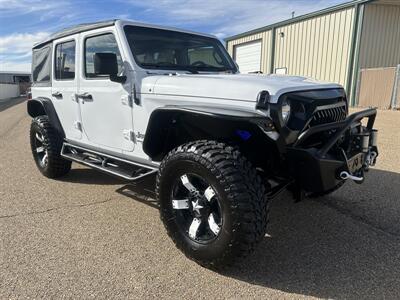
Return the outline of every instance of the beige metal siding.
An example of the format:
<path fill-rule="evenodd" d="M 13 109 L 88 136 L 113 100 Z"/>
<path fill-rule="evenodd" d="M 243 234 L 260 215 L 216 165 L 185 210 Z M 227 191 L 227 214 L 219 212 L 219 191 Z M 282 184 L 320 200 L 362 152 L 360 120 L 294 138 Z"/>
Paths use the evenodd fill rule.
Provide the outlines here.
<path fill-rule="evenodd" d="M 276 28 L 275 57 L 275 69 L 280 68 L 287 68 L 287 74 L 309 76 L 321 80 L 339 83 L 345 85 L 347 80 L 350 55 L 352 32 L 355 14 L 354 7 L 349 8 L 284 26 Z"/>
<path fill-rule="evenodd" d="M 394 67 L 400 64 L 400 5 L 386 5 L 368 4 L 365 9 L 360 52 L 360 68 Z"/>
<path fill-rule="evenodd" d="M 396 74 L 396 68 L 380 68 L 376 69 L 365 69 L 361 70 L 360 76 L 359 99 L 359 107 L 377 107 L 382 109 L 386 109 L 390 108 L 393 94 L 394 90 L 394 86 Z"/>
<path fill-rule="evenodd" d="M 270 29 L 269 31 L 267 31 L 248 36 L 235 40 L 229 41 L 227 45 L 227 49 L 230 55 L 234 58 L 234 47 L 237 45 L 248 43 L 253 41 L 260 40 L 262 41 L 261 58 L 261 69 L 263 73 L 270 73 L 270 65 L 271 63 L 270 58 L 271 38 L 272 34 Z"/>

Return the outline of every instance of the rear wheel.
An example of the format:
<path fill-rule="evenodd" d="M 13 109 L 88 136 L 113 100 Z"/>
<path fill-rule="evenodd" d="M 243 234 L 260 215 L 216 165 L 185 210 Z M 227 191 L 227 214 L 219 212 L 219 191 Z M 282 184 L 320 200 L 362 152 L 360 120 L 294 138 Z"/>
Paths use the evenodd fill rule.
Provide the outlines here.
<path fill-rule="evenodd" d="M 160 215 L 168 233 L 178 248 L 190 258 L 207 267 L 222 267 L 231 264 L 241 257 L 248 255 L 265 234 L 267 221 L 268 205 L 265 195 L 265 188 L 255 170 L 247 159 L 240 154 L 238 150 L 224 144 L 211 141 L 196 141 L 179 147 L 169 153 L 162 163 L 157 178 L 157 195 L 160 205 Z"/>
<path fill-rule="evenodd" d="M 32 120 L 30 132 L 30 139 L 32 154 L 39 171 L 45 176 L 49 178 L 57 178 L 65 175 L 71 170 L 71 162 L 64 159 L 60 156 L 63 140 L 50 124 L 47 116 L 39 116 Z"/>

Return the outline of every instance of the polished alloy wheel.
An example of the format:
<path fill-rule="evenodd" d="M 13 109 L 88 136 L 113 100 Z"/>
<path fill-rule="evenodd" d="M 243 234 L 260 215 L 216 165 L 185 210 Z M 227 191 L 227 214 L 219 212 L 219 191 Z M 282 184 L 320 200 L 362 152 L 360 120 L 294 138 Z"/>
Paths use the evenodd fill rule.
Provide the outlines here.
<path fill-rule="evenodd" d="M 172 190 L 172 207 L 174 210 L 178 225 L 182 231 L 190 237 L 194 241 L 202 243 L 209 243 L 219 236 L 223 221 L 221 209 L 218 198 L 213 187 L 203 178 L 195 174 L 184 174 L 176 181 Z"/>
<path fill-rule="evenodd" d="M 44 138 L 42 134 L 37 132 L 35 136 L 35 147 L 38 158 L 40 165 L 42 168 L 46 167 L 46 166 L 48 162 L 48 152 L 44 144 Z"/>

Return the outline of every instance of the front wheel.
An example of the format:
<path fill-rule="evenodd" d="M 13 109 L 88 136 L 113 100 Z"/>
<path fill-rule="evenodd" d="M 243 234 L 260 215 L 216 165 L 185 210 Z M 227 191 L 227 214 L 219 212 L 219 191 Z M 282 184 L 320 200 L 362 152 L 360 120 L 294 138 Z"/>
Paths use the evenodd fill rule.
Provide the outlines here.
<path fill-rule="evenodd" d="M 248 160 L 239 153 L 235 148 L 213 141 L 195 141 L 181 146 L 171 151 L 162 162 L 157 178 L 157 197 L 160 204 L 160 215 L 168 233 L 179 249 L 188 257 L 207 267 L 213 267 L 217 268 L 232 264 L 240 257 L 248 255 L 265 234 L 267 222 L 268 203 L 265 197 L 265 188 L 259 176 Z"/>

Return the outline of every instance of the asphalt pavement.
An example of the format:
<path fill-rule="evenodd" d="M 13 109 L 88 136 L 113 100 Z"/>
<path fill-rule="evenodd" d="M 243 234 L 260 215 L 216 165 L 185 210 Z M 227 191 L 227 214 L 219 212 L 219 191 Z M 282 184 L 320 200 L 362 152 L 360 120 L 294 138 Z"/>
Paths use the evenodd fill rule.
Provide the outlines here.
<path fill-rule="evenodd" d="M 6 107 L 0 115 L 0 299 L 52 298 L 109 299 L 150 298 L 188 299 L 221 298 L 293 299 L 308 298 L 357 299 L 396 299 L 400 297 L 400 112 L 380 111 L 377 120 L 377 126 L 380 131 L 380 155 L 378 165 L 369 172 L 364 184 L 347 183 L 342 189 L 328 197 L 294 203 L 285 192 L 274 201 L 267 235 L 254 254 L 233 268 L 219 273 L 200 267 L 179 252 L 167 236 L 159 218 L 157 204 L 154 200 L 152 190 L 154 183 L 152 177 L 141 184 L 130 185 L 108 176 L 74 164 L 71 172 L 61 180 L 50 180 L 40 175 L 31 156 L 28 137 L 30 120 L 26 113 L 26 103 Z"/>
<path fill-rule="evenodd" d="M 6 110 L 6 109 L 23 102 L 26 100 L 26 97 L 18 97 L 14 98 L 0 99 L 0 112 Z"/>

